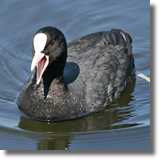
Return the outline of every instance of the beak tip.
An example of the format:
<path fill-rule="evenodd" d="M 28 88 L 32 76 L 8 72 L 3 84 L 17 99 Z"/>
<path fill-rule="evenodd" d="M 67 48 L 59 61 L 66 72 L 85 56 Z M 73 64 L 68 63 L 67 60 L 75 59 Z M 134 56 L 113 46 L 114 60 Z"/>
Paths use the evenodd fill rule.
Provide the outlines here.
<path fill-rule="evenodd" d="M 31 71 L 33 71 L 33 67 L 31 67 Z"/>
<path fill-rule="evenodd" d="M 33 71 L 35 67 L 36 67 L 34 63 L 32 61 L 31 67 L 31 71 Z"/>
<path fill-rule="evenodd" d="M 32 63 L 31 67 L 31 71 L 33 71 L 35 67 Z"/>

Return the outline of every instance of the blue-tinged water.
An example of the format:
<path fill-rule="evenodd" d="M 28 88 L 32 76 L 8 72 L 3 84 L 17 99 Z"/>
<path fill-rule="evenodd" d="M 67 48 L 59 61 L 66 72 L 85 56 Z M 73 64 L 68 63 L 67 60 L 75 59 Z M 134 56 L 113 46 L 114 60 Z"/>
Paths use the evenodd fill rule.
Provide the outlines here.
<path fill-rule="evenodd" d="M 122 0 L 83 0 L 79 1 L 67 0 L 48 0 L 44 1 L 38 0 L 27 1 L 15 0 L 14 1 L 6 0 L 0 2 L 0 149 L 10 150 L 11 149 L 17 150 L 21 149 L 30 150 L 50 149 L 69 150 L 120 150 L 150 150 L 150 83 L 136 75 L 131 84 L 124 94 L 102 111 L 87 117 L 75 120 L 55 123 L 46 123 L 32 120 L 26 117 L 20 112 L 15 103 L 17 97 L 23 84 L 27 80 L 31 73 L 30 68 L 32 57 L 31 49 L 33 37 L 36 31 L 42 27 L 49 26 L 53 26 L 59 28 L 64 34 L 68 42 L 85 35 L 95 32 L 109 30 L 113 28 L 119 28 L 130 34 L 133 40 L 133 55 L 135 59 L 135 63 L 136 71 L 141 72 L 150 78 L 150 0 L 136 0 L 132 1 Z"/>

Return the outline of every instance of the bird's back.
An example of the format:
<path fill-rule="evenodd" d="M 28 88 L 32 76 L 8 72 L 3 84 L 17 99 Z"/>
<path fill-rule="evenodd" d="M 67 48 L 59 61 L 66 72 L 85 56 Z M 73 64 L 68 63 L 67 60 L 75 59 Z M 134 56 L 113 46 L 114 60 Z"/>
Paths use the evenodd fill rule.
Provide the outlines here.
<path fill-rule="evenodd" d="M 134 71 L 134 60 L 132 56 L 132 40 L 130 36 L 126 33 L 121 30 L 117 29 L 113 29 L 110 31 L 104 32 L 100 32 L 88 35 L 78 39 L 68 44 L 68 57 L 67 62 L 73 62 L 79 66 L 79 74 L 74 82 L 68 85 L 74 96 L 81 102 L 82 106 L 89 106 L 87 110 L 90 111 L 97 111 L 111 103 L 112 101 L 120 96 L 128 86 L 130 84 Z"/>

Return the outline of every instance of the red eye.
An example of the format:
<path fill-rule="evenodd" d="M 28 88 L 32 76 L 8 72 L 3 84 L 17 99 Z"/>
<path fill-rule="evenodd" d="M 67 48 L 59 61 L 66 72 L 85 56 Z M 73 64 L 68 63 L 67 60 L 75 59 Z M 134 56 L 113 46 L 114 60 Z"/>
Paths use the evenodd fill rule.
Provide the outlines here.
<path fill-rule="evenodd" d="M 53 45 L 54 41 L 52 40 L 49 44 L 49 45 Z"/>

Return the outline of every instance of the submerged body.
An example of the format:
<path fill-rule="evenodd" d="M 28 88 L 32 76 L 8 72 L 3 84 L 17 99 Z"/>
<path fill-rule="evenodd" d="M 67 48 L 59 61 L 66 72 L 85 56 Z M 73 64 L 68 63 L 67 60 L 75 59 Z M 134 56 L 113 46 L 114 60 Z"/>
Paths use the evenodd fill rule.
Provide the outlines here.
<path fill-rule="evenodd" d="M 134 60 L 132 54 L 132 41 L 130 36 L 126 33 L 118 29 L 114 29 L 110 31 L 94 33 L 75 40 L 71 42 L 67 45 L 63 34 L 55 28 L 47 27 L 40 30 L 36 33 L 45 33 L 47 36 L 47 41 L 51 38 L 51 43 L 46 42 L 46 46 L 42 52 L 53 60 L 48 61 L 49 65 L 39 80 L 37 75 L 38 67 L 34 70 L 32 74 L 24 85 L 17 99 L 17 104 L 20 110 L 30 117 L 38 120 L 47 121 L 57 121 L 78 118 L 101 110 L 115 100 L 123 93 L 130 83 L 134 73 Z M 48 35 L 52 30 L 56 36 L 50 36 L 48 39 Z M 33 53 L 34 57 L 36 52 L 33 44 Z M 51 54 L 51 44 L 54 48 Z M 45 51 L 48 46 L 49 48 Z"/>

